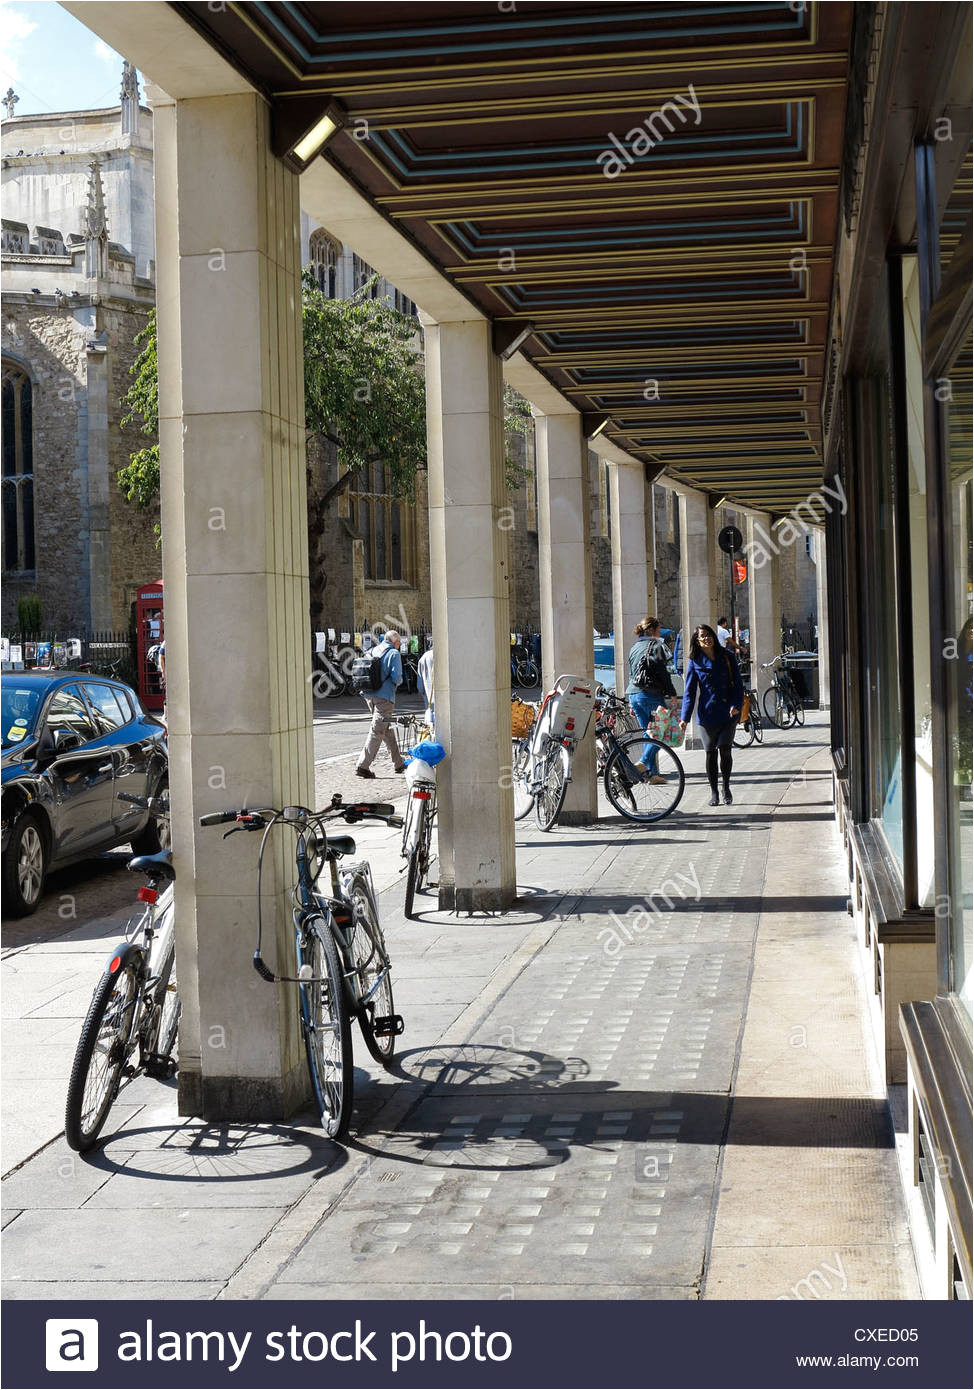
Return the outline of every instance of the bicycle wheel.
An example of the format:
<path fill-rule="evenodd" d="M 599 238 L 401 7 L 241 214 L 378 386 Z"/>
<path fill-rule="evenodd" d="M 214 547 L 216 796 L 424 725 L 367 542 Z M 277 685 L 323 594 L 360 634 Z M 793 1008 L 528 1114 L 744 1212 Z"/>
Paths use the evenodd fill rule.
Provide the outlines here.
<path fill-rule="evenodd" d="M 352 876 L 344 881 L 345 891 L 352 908 L 354 923 L 351 944 L 352 959 L 357 976 L 357 997 L 362 1001 L 358 1008 L 358 1018 L 363 1038 L 370 1053 L 376 1061 L 387 1067 L 391 1064 L 395 1048 L 395 1033 L 375 1033 L 376 1018 L 391 1019 L 395 1014 L 391 976 L 391 966 L 371 892 L 362 877 Z"/>
<path fill-rule="evenodd" d="M 672 747 L 654 740 L 647 740 L 642 733 L 619 738 L 606 766 L 603 780 L 606 793 L 611 803 L 620 814 L 629 819 L 647 823 L 661 819 L 671 813 L 681 801 L 685 785 L 685 774 L 681 761 Z M 651 782 L 648 776 L 634 777 L 627 763 L 632 767 L 641 757 L 643 746 L 648 742 L 656 749 L 657 775 L 666 779 L 662 782 Z"/>
<path fill-rule="evenodd" d="M 534 805 L 535 797 L 529 786 L 531 771 L 531 760 L 528 739 L 517 739 L 512 742 L 512 777 L 514 796 L 514 817 L 517 822 L 524 819 L 530 812 Z"/>
<path fill-rule="evenodd" d="M 562 744 L 549 740 L 541 755 L 538 771 L 538 788 L 535 798 L 535 811 L 537 827 L 545 832 L 551 828 L 561 810 L 565 797 L 571 769 L 571 761 L 567 748 Z"/>
<path fill-rule="evenodd" d="M 524 658 L 515 661 L 515 679 L 518 685 L 523 688 L 533 688 L 540 684 L 540 673 L 536 662 L 531 658 Z"/>
<path fill-rule="evenodd" d="M 69 1080 L 65 1113 L 65 1135 L 68 1146 L 83 1153 L 95 1143 L 118 1093 L 133 1034 L 133 1021 L 138 993 L 137 965 L 134 961 L 112 974 L 105 974 L 96 987 L 82 1029 Z"/>
<path fill-rule="evenodd" d="M 411 815 L 419 818 L 419 824 L 412 832 L 412 842 L 409 854 L 406 883 L 404 911 L 407 918 L 412 918 L 415 893 L 421 889 L 424 870 L 423 859 L 423 844 L 428 802 L 410 797 Z"/>
<path fill-rule="evenodd" d="M 735 747 L 748 747 L 753 743 L 755 738 L 754 723 L 750 715 L 747 720 L 738 722 L 735 729 L 733 741 Z"/>
<path fill-rule="evenodd" d="M 323 1127 L 328 1137 L 337 1138 L 344 1133 L 350 1116 L 353 1093 L 353 1064 L 349 1013 L 339 953 L 328 922 L 317 915 L 306 920 L 303 929 L 302 966 L 310 966 L 313 979 L 299 984 L 302 1019 L 310 1076 Z"/>
<path fill-rule="evenodd" d="M 177 1040 L 178 1026 L 181 1015 L 181 1003 L 177 989 L 174 946 L 171 946 L 159 975 L 159 981 L 156 991 L 156 1001 L 161 1006 L 156 1051 L 159 1060 L 165 1062 L 170 1059 Z"/>
<path fill-rule="evenodd" d="M 762 707 L 767 721 L 779 728 L 784 729 L 790 726 L 793 716 L 789 709 L 787 699 L 778 686 L 772 686 L 765 691 L 762 700 Z"/>
<path fill-rule="evenodd" d="M 757 707 L 756 697 L 752 703 L 751 718 L 751 723 L 755 739 L 759 743 L 763 742 L 764 732 L 764 726 L 763 719 Z"/>

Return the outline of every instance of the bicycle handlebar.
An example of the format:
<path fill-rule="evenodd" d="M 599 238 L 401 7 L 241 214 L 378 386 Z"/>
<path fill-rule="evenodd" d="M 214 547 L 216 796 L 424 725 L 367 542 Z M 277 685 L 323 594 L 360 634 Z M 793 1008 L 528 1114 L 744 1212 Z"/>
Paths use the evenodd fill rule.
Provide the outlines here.
<path fill-rule="evenodd" d="M 340 794 L 335 793 L 330 804 L 321 811 L 311 811 L 303 807 L 289 807 L 279 810 L 272 808 L 246 808 L 207 813 L 199 817 L 201 827 L 240 822 L 246 827 L 255 829 L 271 820 L 279 818 L 288 823 L 295 823 L 301 820 L 318 821 L 326 817 L 342 817 L 350 824 L 367 817 L 386 820 L 393 824 L 399 820 L 394 806 L 386 803 L 344 802 Z M 291 811 L 301 813 L 300 815 L 287 815 Z"/>

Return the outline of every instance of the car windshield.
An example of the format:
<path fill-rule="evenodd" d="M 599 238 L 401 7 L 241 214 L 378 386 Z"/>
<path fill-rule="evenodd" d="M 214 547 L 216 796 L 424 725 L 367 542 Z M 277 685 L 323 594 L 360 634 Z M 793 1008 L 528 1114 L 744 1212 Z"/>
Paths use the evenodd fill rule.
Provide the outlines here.
<path fill-rule="evenodd" d="M 0 685 L 0 701 L 2 708 L 0 723 L 2 730 L 2 745 L 4 749 L 15 746 L 31 737 L 41 702 L 41 691 L 19 683 L 14 680 L 4 679 Z"/>

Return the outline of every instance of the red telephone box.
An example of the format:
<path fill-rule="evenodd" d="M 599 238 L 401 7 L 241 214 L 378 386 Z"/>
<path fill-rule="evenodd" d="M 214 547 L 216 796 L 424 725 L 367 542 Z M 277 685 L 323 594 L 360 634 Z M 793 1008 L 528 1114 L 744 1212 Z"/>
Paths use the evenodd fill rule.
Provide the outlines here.
<path fill-rule="evenodd" d="M 160 579 L 139 588 L 136 599 L 138 682 L 139 695 L 146 708 L 151 711 L 163 711 L 165 700 L 165 693 L 161 675 L 154 660 L 149 660 L 149 651 L 165 640 L 162 579 Z"/>

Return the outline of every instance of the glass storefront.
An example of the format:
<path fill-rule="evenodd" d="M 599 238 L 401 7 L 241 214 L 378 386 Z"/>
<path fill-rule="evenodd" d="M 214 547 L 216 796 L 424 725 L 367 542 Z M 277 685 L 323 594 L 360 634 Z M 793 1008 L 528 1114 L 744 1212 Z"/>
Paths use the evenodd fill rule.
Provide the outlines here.
<path fill-rule="evenodd" d="M 951 818 L 950 911 L 950 986 L 970 1020 L 972 1016 L 972 962 L 974 955 L 972 936 L 972 668 L 972 348 L 970 333 L 965 346 L 953 364 L 949 376 L 949 400 L 947 406 L 947 476 L 950 511 L 952 570 L 949 593 L 953 604 L 946 627 L 952 638 L 945 645 L 945 658 L 949 664 L 947 726 L 949 745 L 949 813 Z"/>

